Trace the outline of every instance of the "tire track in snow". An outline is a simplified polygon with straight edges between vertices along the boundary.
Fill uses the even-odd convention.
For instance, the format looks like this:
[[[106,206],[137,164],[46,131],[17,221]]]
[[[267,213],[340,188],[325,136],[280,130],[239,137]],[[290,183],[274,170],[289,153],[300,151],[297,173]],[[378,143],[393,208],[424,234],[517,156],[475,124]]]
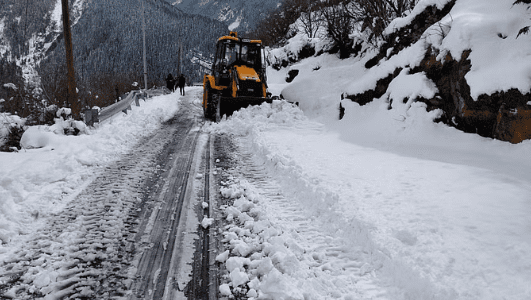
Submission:
[[[218,299],[217,294],[218,271],[215,262],[211,253],[216,251],[218,239],[216,238],[217,224],[217,201],[218,197],[217,193],[217,189],[213,188],[212,182],[216,172],[211,170],[211,151],[212,145],[210,135],[206,144],[205,151],[202,161],[204,174],[202,190],[198,194],[198,198],[203,200],[199,209],[200,213],[201,223],[198,229],[198,237],[195,242],[194,263],[193,261],[192,277],[185,289],[185,294],[188,299],[203,300],[207,300]]]
[[[286,192],[278,180],[288,180],[284,177],[276,177],[276,172],[254,155],[248,139],[240,138],[230,148],[236,148],[226,155],[233,162],[225,169],[226,187],[243,190],[243,197],[254,203],[263,212],[256,214],[256,209],[251,209],[243,220],[253,217],[255,224],[265,220],[271,225],[263,232],[258,231],[248,222],[243,223],[241,216],[234,215],[232,223],[225,227],[238,235],[232,235],[227,231],[224,246],[230,249],[229,260],[233,257],[237,258],[231,262],[238,261],[239,254],[235,246],[243,244],[252,249],[250,253],[240,258],[250,279],[249,285],[234,286],[229,283],[232,295],[239,299],[245,299],[256,292],[267,298],[276,299],[299,297],[318,299],[340,298],[349,299],[388,299],[386,291],[380,287],[373,271],[379,266],[373,264],[368,253],[353,241],[345,240],[343,234],[332,232],[327,228],[326,219],[305,207],[303,202],[290,192]],[[256,265],[262,266],[266,257],[271,258],[273,272],[256,269]],[[269,276],[283,280],[267,282]],[[229,201],[225,203],[229,206],[228,211],[234,212]],[[230,270],[224,270],[225,278],[229,277]],[[251,291],[251,283],[256,291]],[[239,192],[233,200],[240,197]]]
[[[52,299],[116,299],[128,296],[136,274],[130,270],[136,266],[135,253],[154,246],[146,241],[142,233],[145,228],[139,219],[164,204],[157,202],[157,197],[161,192],[169,171],[165,162],[186,161],[181,155],[173,155],[168,151],[182,148],[186,151],[192,151],[189,134],[194,122],[186,116],[189,110],[183,109],[178,115],[168,122],[152,136],[139,143],[138,148],[107,168],[60,213],[50,218],[45,228],[37,232],[13,258],[0,266],[0,298],[13,299],[33,299],[47,296]],[[173,186],[172,192],[179,193],[180,187]]]
[[[181,214],[187,191],[187,186],[194,153],[199,135],[199,131],[195,131],[182,138],[176,138],[182,142],[177,144],[180,149],[166,150],[177,154],[169,163],[173,165],[166,176],[167,180],[161,189],[154,194],[159,200],[159,205],[146,211],[147,217],[141,218],[141,230],[135,239],[147,246],[140,258],[136,275],[138,279],[134,289],[134,299],[162,299],[167,288],[172,286],[173,278],[168,278],[176,240]]]

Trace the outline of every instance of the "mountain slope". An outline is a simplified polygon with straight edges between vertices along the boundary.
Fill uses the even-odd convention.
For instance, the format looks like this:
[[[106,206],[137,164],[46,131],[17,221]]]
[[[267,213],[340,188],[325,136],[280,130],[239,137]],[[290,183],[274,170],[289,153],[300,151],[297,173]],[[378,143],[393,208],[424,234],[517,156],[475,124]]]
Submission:
[[[142,2],[145,10],[148,75],[148,86],[163,85],[166,74],[181,72],[185,74],[189,82],[201,80],[204,69],[192,63],[194,56],[208,56],[212,53],[215,42],[220,35],[228,33],[226,24],[202,16],[187,14],[163,0],[128,1],[122,0],[90,1],[80,0],[70,0],[76,79],[82,104],[86,107],[105,106],[113,102],[119,95],[132,89],[132,82],[143,82],[142,43]],[[21,75],[21,70],[13,72],[13,65],[16,60],[20,66],[29,64],[32,68],[36,68],[42,82],[43,96],[48,104],[57,103],[63,105],[65,91],[64,46],[60,21],[60,1],[43,0],[16,2],[8,0],[14,2],[2,10],[0,18],[0,66],[4,66],[2,74],[9,72],[9,78],[2,77],[2,81],[15,82]],[[1,88],[0,98],[8,99],[13,96],[5,88]],[[179,50],[182,46],[182,63],[179,69]],[[20,29],[19,24],[29,23],[25,30]],[[26,17],[26,7],[33,12]],[[13,32],[9,29],[14,27],[19,31]],[[31,16],[40,16],[29,21]]]
[[[186,0],[173,2],[175,6],[190,14],[197,14],[215,19],[225,23],[232,29],[240,31],[245,31],[252,28],[268,11],[277,7],[280,2],[279,0],[267,0],[263,1],[257,0],[206,0],[202,1]]]

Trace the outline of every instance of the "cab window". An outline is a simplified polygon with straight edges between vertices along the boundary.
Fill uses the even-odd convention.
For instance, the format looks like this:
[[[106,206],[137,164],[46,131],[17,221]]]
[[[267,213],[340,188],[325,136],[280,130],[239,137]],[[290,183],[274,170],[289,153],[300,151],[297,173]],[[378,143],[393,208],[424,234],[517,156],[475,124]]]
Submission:
[[[225,59],[227,63],[227,65],[230,65],[234,63],[238,60],[239,52],[239,46],[234,44],[228,44],[226,45],[225,54]]]

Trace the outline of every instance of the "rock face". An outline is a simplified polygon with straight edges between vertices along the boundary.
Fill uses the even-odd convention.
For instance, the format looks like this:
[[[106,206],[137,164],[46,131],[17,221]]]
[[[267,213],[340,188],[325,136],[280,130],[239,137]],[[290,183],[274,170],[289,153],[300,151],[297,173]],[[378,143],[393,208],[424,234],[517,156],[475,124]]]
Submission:
[[[439,121],[468,133],[476,133],[484,137],[489,137],[513,143],[518,143],[527,139],[531,139],[531,93],[522,94],[518,89],[513,89],[503,92],[498,92],[491,95],[481,94],[476,101],[471,97],[470,88],[465,78],[472,66],[469,58],[471,50],[464,51],[460,57],[455,58],[448,54],[441,60],[437,59],[438,53],[436,49],[428,48],[419,66],[412,69],[410,74],[425,72],[426,76],[435,83],[439,91],[433,99],[415,99],[426,103],[428,111],[440,108],[444,113]],[[377,56],[367,62],[365,68],[377,67],[378,62],[395,54],[418,41],[422,34],[428,27],[437,22],[449,12],[455,3],[453,0],[440,10],[433,6],[428,7],[408,25],[388,36],[387,42],[382,45]],[[360,94],[347,95],[345,97],[362,105],[384,95],[390,83],[400,73],[401,67],[377,81],[376,88]]]
[[[458,61],[448,54],[443,63],[435,60],[436,54],[430,48],[417,70],[426,72],[427,76],[435,83],[439,90],[439,95],[443,100],[437,100],[425,101],[430,109],[441,108],[445,113],[442,121],[463,131],[478,134],[485,137],[490,137],[514,143],[518,143],[526,139],[531,139],[531,111],[527,102],[531,100],[531,94],[523,94],[515,88],[505,92],[498,92],[491,95],[480,95],[476,102],[470,95],[470,88],[465,79],[465,75],[471,70],[471,64],[468,58],[472,51],[464,51]]]

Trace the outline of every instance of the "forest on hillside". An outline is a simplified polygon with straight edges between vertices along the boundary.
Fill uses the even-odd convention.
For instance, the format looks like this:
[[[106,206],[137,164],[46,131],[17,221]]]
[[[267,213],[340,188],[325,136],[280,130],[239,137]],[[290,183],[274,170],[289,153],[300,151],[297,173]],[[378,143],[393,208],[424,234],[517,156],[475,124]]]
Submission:
[[[193,0],[184,0],[180,1],[166,0],[185,12],[209,17],[223,22],[228,26],[236,26],[235,29],[243,35],[255,28],[256,24],[278,6],[283,0],[205,0],[201,1]]]
[[[78,84],[85,93],[81,96],[88,106],[105,106],[110,99],[116,99],[119,95],[132,89],[134,82],[143,82],[142,39],[142,9],[140,1],[109,0],[89,2],[80,20],[73,28],[74,57]],[[204,72],[200,66],[190,63],[195,53],[212,53],[215,40],[228,30],[223,24],[204,17],[185,14],[162,0],[146,1],[145,11],[146,31],[146,52],[148,71],[148,86],[163,85],[165,77],[170,73],[175,74],[179,72],[179,49],[182,49],[182,63],[180,70],[187,77],[189,82],[201,80]],[[59,75],[55,66],[64,64],[64,44],[58,43],[57,48],[49,54],[38,70],[43,78],[44,85],[52,88],[46,92],[57,96],[63,94],[64,84],[59,83],[55,88],[52,84]]]
[[[77,88],[82,107],[105,106],[114,103],[118,96],[138,87],[132,85],[137,82],[143,86],[142,33],[142,1],[110,0],[95,0],[82,2],[70,0],[71,22],[77,20],[72,29],[72,34]],[[47,106],[55,104],[60,107],[66,105],[66,68],[64,42],[60,24],[49,24],[55,1],[45,0],[19,1],[10,0],[9,5],[4,7],[0,18],[4,25],[4,35],[0,41],[8,51],[0,56],[0,66],[2,82],[0,89],[0,99],[5,99],[3,106],[5,111],[27,118],[33,123],[38,122],[39,114]],[[180,71],[185,74],[189,82],[200,81],[205,70],[190,61],[196,55],[208,56],[212,53],[217,37],[227,33],[227,27],[223,23],[201,16],[186,14],[163,0],[143,0],[146,26],[146,36],[148,76],[148,86],[162,85],[168,73],[177,74],[179,62],[179,49],[182,49]],[[48,50],[32,60],[44,57],[35,67],[39,77],[39,82],[32,82],[24,87],[23,70],[16,64],[34,50]],[[29,40],[30,36],[45,36],[37,46]],[[82,12],[73,11],[73,6],[83,2]],[[3,86],[7,83],[13,83],[18,89]],[[48,43],[50,48],[43,47]]]

